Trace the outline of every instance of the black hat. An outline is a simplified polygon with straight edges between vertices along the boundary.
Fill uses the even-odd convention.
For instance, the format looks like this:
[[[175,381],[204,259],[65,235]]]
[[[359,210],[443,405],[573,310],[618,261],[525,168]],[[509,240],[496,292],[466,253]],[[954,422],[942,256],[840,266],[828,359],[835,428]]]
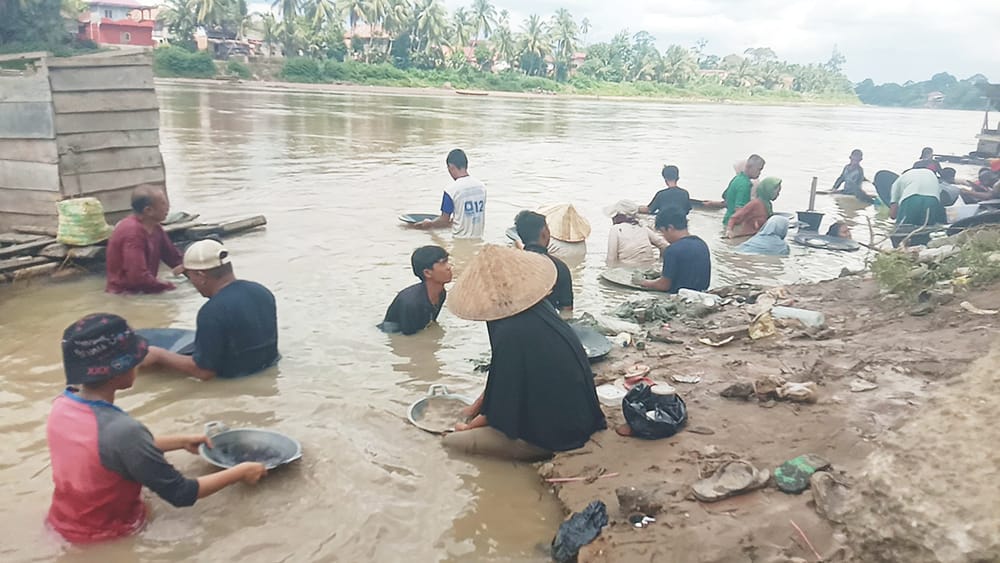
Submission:
[[[94,383],[100,383],[127,372],[139,365],[148,354],[148,342],[143,338],[135,334],[123,318],[113,314],[98,313],[86,316],[70,326],[64,331],[62,343],[63,359],[67,383],[71,385]]]

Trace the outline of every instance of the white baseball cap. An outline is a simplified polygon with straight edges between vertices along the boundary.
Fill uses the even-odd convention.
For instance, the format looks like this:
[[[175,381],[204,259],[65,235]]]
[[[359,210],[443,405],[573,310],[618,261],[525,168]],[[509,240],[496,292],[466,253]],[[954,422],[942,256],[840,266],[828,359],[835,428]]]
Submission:
[[[214,240],[207,239],[194,242],[188,247],[184,254],[183,261],[183,266],[185,270],[211,270],[226,264],[230,263],[229,253],[221,243]]]
[[[604,212],[606,216],[613,218],[617,215],[622,215],[632,217],[638,214],[639,210],[638,204],[628,200],[621,200],[613,205],[604,208]]]

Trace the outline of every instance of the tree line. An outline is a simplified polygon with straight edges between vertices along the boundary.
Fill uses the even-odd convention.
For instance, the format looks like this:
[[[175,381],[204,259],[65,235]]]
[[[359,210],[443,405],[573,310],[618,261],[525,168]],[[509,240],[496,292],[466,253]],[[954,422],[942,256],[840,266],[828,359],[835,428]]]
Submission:
[[[982,110],[986,108],[988,102],[977,84],[988,83],[988,78],[980,73],[961,81],[951,74],[942,72],[925,81],[915,82],[909,81],[901,85],[897,83],[886,83],[877,85],[869,78],[857,85],[856,92],[860,100],[865,104],[895,107],[939,107],[951,109]]]

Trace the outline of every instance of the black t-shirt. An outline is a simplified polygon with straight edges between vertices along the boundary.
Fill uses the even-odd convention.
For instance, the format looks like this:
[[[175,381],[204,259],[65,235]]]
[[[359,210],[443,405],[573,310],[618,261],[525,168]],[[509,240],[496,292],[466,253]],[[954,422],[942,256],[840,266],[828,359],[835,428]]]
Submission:
[[[662,276],[671,280],[669,292],[675,294],[681,289],[685,288],[697,291],[704,291],[708,289],[711,279],[711,258],[709,249],[706,243],[697,236],[689,235],[669,245],[663,253],[663,261]]]
[[[672,207],[679,209],[686,214],[692,209],[689,194],[685,189],[678,187],[671,187],[659,191],[655,195],[649,205],[649,213],[653,214],[657,214],[666,209]]]
[[[535,244],[526,244],[524,250],[548,256],[553,262],[557,271],[557,276],[555,285],[552,292],[547,298],[550,303],[558,310],[566,308],[572,308],[574,303],[573,286],[572,275],[567,265],[560,259],[549,254],[546,248]]]
[[[399,292],[390,305],[385,315],[383,322],[378,325],[379,329],[387,333],[396,333],[400,332],[405,335],[412,335],[426,328],[431,322],[436,320],[445,302],[446,292],[442,290],[439,302],[436,306],[431,303],[425,284],[420,282]]]
[[[274,364],[278,361],[276,304],[273,294],[265,287],[255,282],[243,280],[236,280],[223,288],[203,305],[198,314],[193,359],[200,368],[213,371],[221,378],[233,378],[253,374]]]

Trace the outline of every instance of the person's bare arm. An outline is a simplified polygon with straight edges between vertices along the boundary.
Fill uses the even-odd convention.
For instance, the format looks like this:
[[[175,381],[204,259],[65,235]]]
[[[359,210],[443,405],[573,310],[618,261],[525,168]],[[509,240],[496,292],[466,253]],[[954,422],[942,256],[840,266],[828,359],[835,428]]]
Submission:
[[[480,394],[480,395],[473,404],[469,406],[462,409],[461,412],[462,416],[466,418],[466,419],[470,419],[479,415],[481,410],[484,398],[484,394]]]
[[[204,443],[209,447],[211,447],[210,439],[204,435],[171,435],[167,436],[154,437],[154,443],[157,448],[164,452],[174,451],[183,449],[191,453],[197,453],[200,445]]]
[[[664,292],[668,292],[671,287],[671,280],[668,278],[661,277],[654,280],[644,280],[640,282],[640,285],[645,288]]]
[[[197,480],[199,486],[198,495],[199,499],[209,496],[228,486],[241,481],[250,484],[255,484],[268,472],[263,464],[254,462],[245,462],[228,469],[200,477]]]
[[[480,414],[468,423],[459,423],[455,425],[455,431],[463,431],[488,426],[488,421],[485,415]]]
[[[150,346],[147,358],[142,362],[142,367],[150,367],[157,366],[181,372],[189,376],[205,381],[215,378],[217,374],[213,371],[204,369],[197,365],[192,356],[181,355],[161,348]]]
[[[413,228],[421,230],[428,230],[446,228],[451,226],[451,214],[442,213],[439,217],[433,220],[425,220],[412,225]]]

